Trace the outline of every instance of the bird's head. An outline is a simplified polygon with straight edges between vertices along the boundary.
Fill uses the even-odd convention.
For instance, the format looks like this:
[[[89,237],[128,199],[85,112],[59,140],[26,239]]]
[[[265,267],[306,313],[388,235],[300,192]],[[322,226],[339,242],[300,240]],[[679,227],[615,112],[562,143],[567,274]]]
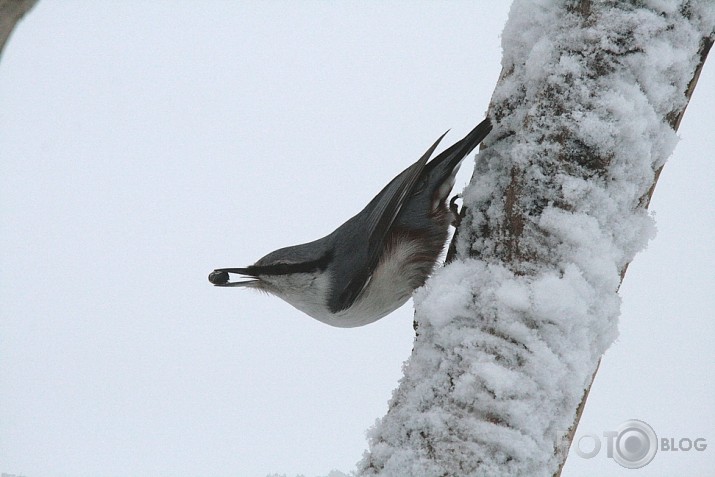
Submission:
[[[328,291],[329,283],[327,269],[333,255],[316,241],[310,243],[278,249],[264,256],[254,264],[243,268],[225,268],[217,269],[209,274],[209,281],[216,286],[229,287],[246,287],[273,294],[297,307],[302,308],[297,301],[305,301],[306,297],[312,302],[320,301],[324,302],[324,298]],[[242,275],[238,281],[230,281],[230,274]]]

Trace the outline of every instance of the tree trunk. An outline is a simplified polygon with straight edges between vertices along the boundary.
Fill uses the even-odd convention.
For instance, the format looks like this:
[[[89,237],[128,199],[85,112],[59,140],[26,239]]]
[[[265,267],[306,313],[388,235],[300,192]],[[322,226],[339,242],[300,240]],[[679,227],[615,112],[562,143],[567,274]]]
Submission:
[[[404,476],[552,476],[559,473],[600,360],[616,336],[620,302],[617,291],[629,263],[653,235],[654,227],[647,208],[658,177],[677,140],[675,134],[715,35],[715,3],[710,0],[661,2],[609,2],[516,0],[503,34],[503,70],[488,110],[495,127],[479,155],[472,180],[464,194],[463,219],[450,251],[455,260],[439,271],[415,296],[417,335],[412,353],[386,415],[371,431],[370,448],[359,465],[361,475]]]

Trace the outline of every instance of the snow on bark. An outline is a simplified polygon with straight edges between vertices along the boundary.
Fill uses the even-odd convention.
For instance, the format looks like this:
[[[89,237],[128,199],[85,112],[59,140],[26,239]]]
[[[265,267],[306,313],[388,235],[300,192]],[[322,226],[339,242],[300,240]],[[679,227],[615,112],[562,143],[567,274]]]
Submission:
[[[715,27],[715,1],[568,2],[551,0],[516,0],[502,37],[504,74],[495,90],[490,111],[495,127],[478,158],[473,179],[463,195],[468,212],[459,230],[457,260],[437,272],[415,296],[418,336],[387,414],[369,431],[370,448],[359,465],[360,475],[401,476],[552,476],[559,466],[558,439],[569,428],[600,357],[616,338],[620,301],[617,291],[624,268],[654,235],[655,226],[645,207],[654,176],[672,152],[678,138],[666,118],[687,106],[685,92],[697,66],[700,43]]]

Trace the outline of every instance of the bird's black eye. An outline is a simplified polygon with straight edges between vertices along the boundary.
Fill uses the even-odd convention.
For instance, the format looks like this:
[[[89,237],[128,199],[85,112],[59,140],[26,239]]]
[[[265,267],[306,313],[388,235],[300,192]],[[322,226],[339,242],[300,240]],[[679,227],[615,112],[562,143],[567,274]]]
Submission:
[[[296,265],[283,262],[276,262],[269,265],[260,266],[260,268],[257,273],[265,275],[285,275],[290,274],[295,272],[293,269]]]
[[[250,267],[249,273],[253,275],[286,275],[300,273],[313,273],[318,270],[322,271],[326,268],[331,259],[331,255],[326,253],[321,257],[315,260],[298,262],[281,262],[277,261],[269,264],[258,264]]]
[[[280,275],[287,274],[290,272],[290,268],[289,264],[285,263],[276,263],[273,268],[273,272]]]

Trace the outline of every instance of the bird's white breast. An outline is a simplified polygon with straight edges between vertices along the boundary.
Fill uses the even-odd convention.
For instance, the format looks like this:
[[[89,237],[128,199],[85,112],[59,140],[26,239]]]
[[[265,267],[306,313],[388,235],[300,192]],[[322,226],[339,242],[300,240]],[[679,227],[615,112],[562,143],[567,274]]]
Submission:
[[[391,248],[389,255],[383,257],[362,292],[350,308],[336,313],[331,313],[327,306],[327,297],[329,292],[330,280],[329,272],[313,276],[309,286],[290,296],[282,293],[280,297],[301,311],[322,322],[332,326],[348,328],[366,325],[383,317],[403,305],[410,297],[414,289],[414,272],[410,265],[415,254],[419,253],[419,247],[415,242],[403,241]]]

